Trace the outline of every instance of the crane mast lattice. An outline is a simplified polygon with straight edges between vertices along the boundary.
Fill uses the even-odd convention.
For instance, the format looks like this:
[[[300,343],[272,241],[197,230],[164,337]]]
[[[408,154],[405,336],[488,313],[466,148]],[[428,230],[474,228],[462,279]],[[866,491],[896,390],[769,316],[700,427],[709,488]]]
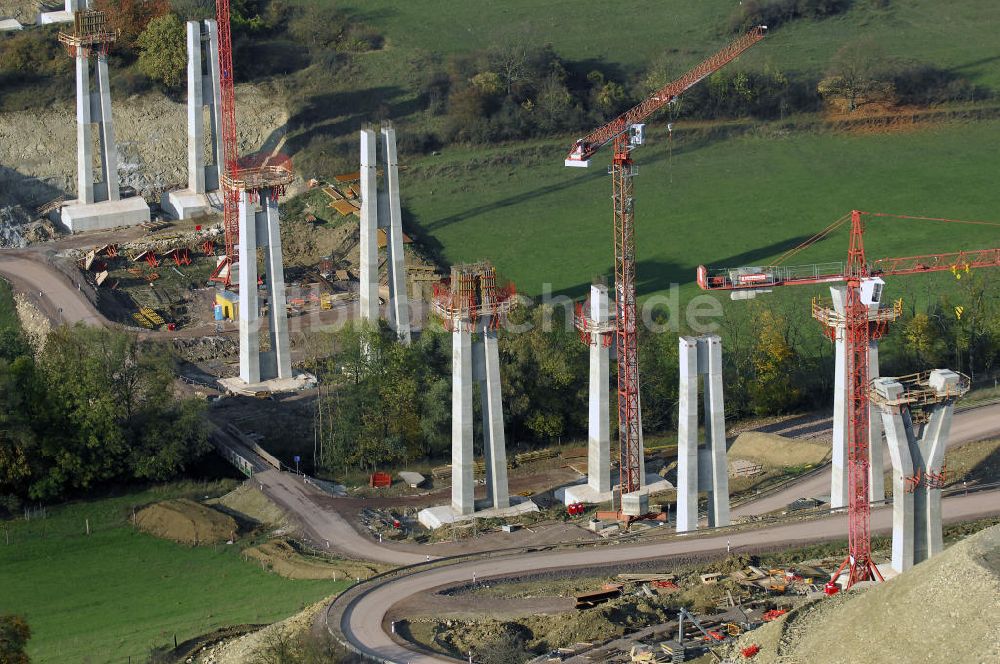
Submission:
[[[870,305],[879,305],[883,283],[881,277],[949,271],[956,273],[979,268],[1000,267],[1000,248],[994,248],[867,261],[864,244],[864,216],[997,225],[986,222],[963,222],[956,220],[869,213],[854,210],[850,215],[850,238],[847,262],[786,267],[778,265],[731,268],[711,271],[699,265],[697,276],[698,285],[705,290],[725,290],[752,295],[779,286],[814,285],[828,283],[846,283],[845,324],[848,388],[847,406],[849,546],[848,556],[834,575],[834,581],[846,570],[848,574],[847,588],[858,582],[882,578],[871,556],[869,484],[869,345],[873,324],[869,311]],[[845,223],[848,217],[843,217],[815,236],[786,254],[790,256],[811,245]]]
[[[567,166],[588,166],[590,157],[609,142],[613,144],[612,164],[609,170],[613,181],[613,195],[616,313],[617,324],[615,329],[618,376],[618,417],[619,421],[621,494],[631,493],[640,490],[642,461],[637,332],[634,203],[632,178],[636,174],[630,150],[643,143],[643,122],[660,109],[677,99],[679,95],[735,59],[746,50],[764,38],[767,26],[758,26],[697,66],[680,78],[665,86],[634,107],[575,143],[564,161]]]

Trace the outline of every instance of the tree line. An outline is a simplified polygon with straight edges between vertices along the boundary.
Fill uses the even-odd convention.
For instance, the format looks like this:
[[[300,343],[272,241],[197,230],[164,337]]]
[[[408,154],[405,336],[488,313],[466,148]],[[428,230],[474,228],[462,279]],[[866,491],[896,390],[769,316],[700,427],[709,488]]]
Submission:
[[[412,346],[399,345],[392,330],[381,323],[378,327],[350,326],[336,334],[334,355],[313,365],[328,390],[319,402],[316,429],[321,451],[320,469],[334,475],[351,470],[369,471],[407,461],[448,459],[451,441],[451,334],[439,327],[426,328]],[[832,407],[834,349],[799,298],[760,299],[749,302],[728,302],[717,333],[722,337],[726,414],[728,420]],[[532,323],[527,332],[500,332],[499,341],[507,449],[514,452],[586,437],[588,351],[575,330],[566,326],[567,308],[540,305],[518,307],[512,314],[513,323]],[[881,344],[881,375],[903,375],[935,368],[948,368],[968,373],[974,380],[996,375],[1000,353],[1000,295],[985,274],[965,274],[954,291],[934,298],[916,290],[907,294],[906,301],[922,301],[925,305],[908,304]],[[678,395],[678,337],[685,329],[656,333],[641,325],[639,340],[643,426],[647,436],[675,431]],[[474,398],[476,436],[480,433],[480,399]],[[614,403],[614,364],[609,394]],[[669,328],[668,316],[655,321]],[[617,426],[612,410],[613,436]]]
[[[0,329],[0,511],[14,512],[22,500],[61,500],[114,483],[134,481],[163,481],[176,475],[209,449],[203,418],[203,401],[177,396],[174,391],[175,373],[170,353],[160,345],[141,342],[134,334],[80,325],[55,328],[47,337],[42,348],[33,348],[18,329]]]

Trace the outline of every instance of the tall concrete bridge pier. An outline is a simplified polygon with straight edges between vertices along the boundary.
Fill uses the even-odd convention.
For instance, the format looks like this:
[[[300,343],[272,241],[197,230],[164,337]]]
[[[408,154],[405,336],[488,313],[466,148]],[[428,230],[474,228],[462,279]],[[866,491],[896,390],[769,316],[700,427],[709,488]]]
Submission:
[[[847,507],[848,501],[848,407],[846,336],[846,286],[831,286],[831,302],[825,305],[814,299],[812,306],[812,316],[822,324],[827,335],[835,344],[835,374],[833,420],[833,436],[831,460],[831,508]],[[884,500],[883,439],[882,423],[876,408],[873,404],[870,408],[869,427],[869,473],[870,501]],[[870,336],[869,349],[869,378],[879,377],[879,340],[887,333],[889,325],[901,315],[901,302],[897,301],[891,306],[873,305],[869,307]]]
[[[897,572],[902,572],[940,552],[943,548],[941,509],[941,490],[945,481],[944,454],[947,446],[955,402],[970,389],[967,377],[949,370],[935,370],[930,372],[899,378],[878,378],[873,382],[871,401],[879,411],[885,432],[893,467],[893,499],[892,568]]]
[[[509,494],[497,331],[513,304],[514,286],[497,286],[495,269],[486,261],[453,266],[450,279],[436,285],[433,308],[452,333],[452,457],[451,472],[452,488],[451,505],[424,509],[417,515],[422,524],[430,528],[478,516],[507,516],[538,509],[530,500],[513,501]],[[475,480],[473,408],[474,381],[478,383],[482,404],[482,421],[486,500],[477,505],[475,498]],[[474,343],[473,333],[480,337]]]
[[[712,527],[730,525],[727,455],[722,374],[722,356],[721,337],[714,335],[705,335],[698,337],[680,337],[679,343],[680,380],[679,403],[676,532],[694,531],[698,526],[698,491],[708,492],[708,525]],[[698,404],[699,380],[703,376],[705,447],[699,449]]]
[[[217,23],[213,18],[202,21],[187,21],[187,84],[188,186],[184,189],[164,193],[161,198],[161,208],[176,219],[187,219],[211,212],[214,203],[221,207],[221,156],[223,152],[220,127],[219,104],[221,97],[218,51],[219,47]],[[206,129],[208,136],[208,151],[206,151]]]
[[[75,232],[136,225],[150,220],[149,208],[144,199],[138,196],[121,199],[117,148],[113,124],[107,55],[117,36],[109,26],[104,11],[75,10],[72,31],[59,33],[59,41],[64,44],[75,63],[77,126],[77,199],[66,204],[61,211],[61,222],[68,230]],[[99,168],[95,169],[94,133],[96,127]],[[92,74],[96,85],[92,86]]]
[[[374,322],[379,318],[379,275],[378,230],[381,229],[385,236],[388,289],[388,323],[403,343],[409,344],[411,340],[411,325],[402,230],[397,151],[395,129],[390,125],[383,125],[380,131],[381,151],[377,149],[375,130],[371,128],[361,129],[361,143],[360,186],[361,190],[360,229],[360,310],[362,319]],[[378,190],[378,153],[380,151],[384,176],[384,189]]]

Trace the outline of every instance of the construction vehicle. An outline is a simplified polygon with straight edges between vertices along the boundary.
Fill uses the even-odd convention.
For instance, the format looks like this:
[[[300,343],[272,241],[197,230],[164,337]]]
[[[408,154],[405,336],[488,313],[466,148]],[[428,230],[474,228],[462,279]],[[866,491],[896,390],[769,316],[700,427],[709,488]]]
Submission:
[[[632,178],[636,174],[630,151],[645,142],[645,123],[654,113],[677,100],[680,95],[729,63],[764,38],[767,26],[758,26],[697,66],[688,73],[657,91],[633,108],[574,143],[564,162],[566,166],[587,167],[592,157],[604,146],[613,144],[612,166],[614,233],[616,322],[614,329],[617,351],[620,492],[623,496],[639,491],[644,479],[640,476],[643,461],[638,367],[634,206]],[[635,507],[643,510],[643,503],[639,500],[628,515],[623,507],[612,516],[628,524],[633,520],[647,515],[634,514]]]
[[[859,581],[883,579],[873,560],[871,551],[869,487],[869,341],[879,328],[877,324],[873,329],[869,311],[880,304],[885,283],[882,277],[950,271],[957,276],[976,268],[1000,267],[1000,248],[881,259],[869,262],[865,254],[863,217],[871,218],[999,225],[986,222],[967,222],[958,220],[854,211],[831,224],[821,232],[785,253],[774,265],[730,268],[710,271],[703,265],[698,267],[697,280],[701,289],[730,291],[735,299],[748,299],[779,286],[786,286],[846,283],[846,300],[843,319],[847,361],[848,393],[847,404],[849,553],[832,578],[833,582],[847,569],[847,589]],[[847,262],[788,267],[780,264],[847,224],[849,218],[850,232]]]

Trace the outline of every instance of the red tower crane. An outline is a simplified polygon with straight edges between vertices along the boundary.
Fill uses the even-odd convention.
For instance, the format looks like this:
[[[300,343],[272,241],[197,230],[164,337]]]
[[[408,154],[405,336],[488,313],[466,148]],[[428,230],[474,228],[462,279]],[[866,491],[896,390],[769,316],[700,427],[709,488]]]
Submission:
[[[850,214],[850,238],[847,262],[791,267],[778,266],[750,267],[710,271],[699,265],[697,276],[698,285],[705,290],[727,290],[752,294],[779,286],[809,285],[844,282],[848,288],[845,309],[845,336],[847,368],[849,554],[832,578],[834,582],[846,568],[849,574],[847,588],[858,582],[881,577],[872,559],[870,537],[869,470],[869,340],[872,332],[869,305],[879,305],[884,283],[880,277],[946,271],[954,272],[987,267],[1000,267],[1000,248],[896,258],[879,259],[869,263],[865,256],[863,216],[932,220],[928,218],[855,211]],[[826,236],[846,221],[846,216],[784,256],[791,256]],[[961,223],[987,223],[939,219],[934,220]]]
[[[218,51],[221,96],[220,102],[220,129],[222,137],[222,155],[220,155],[220,187],[223,191],[225,249],[224,254],[212,276],[212,280],[221,282],[228,286],[233,265],[238,262],[238,242],[239,232],[238,213],[239,191],[233,184],[238,167],[238,159],[237,132],[235,114],[235,99],[229,0],[217,0],[216,5],[219,46]]]
[[[285,186],[292,181],[291,163],[286,157],[279,155],[265,155],[250,159],[241,165],[237,142],[237,128],[235,114],[235,97],[229,0],[216,0],[216,6],[219,47],[218,51],[221,99],[220,104],[220,129],[222,140],[222,154],[220,158],[220,187],[223,191],[224,225],[225,248],[223,256],[210,278],[227,286],[231,285],[232,266],[239,261],[238,247],[239,237],[239,203],[241,191],[246,190],[255,194],[259,190],[269,189],[276,196],[283,195]]]
[[[612,166],[609,170],[613,181],[613,197],[616,309],[616,337],[618,377],[618,415],[619,419],[621,494],[638,491],[642,480],[640,476],[642,463],[635,282],[635,245],[632,177],[634,173],[630,150],[644,141],[644,121],[696,84],[735,59],[765,36],[767,26],[758,26],[700,64],[680,78],[657,91],[638,105],[576,142],[565,160],[567,166],[587,167],[591,157],[603,146],[613,142]]]

